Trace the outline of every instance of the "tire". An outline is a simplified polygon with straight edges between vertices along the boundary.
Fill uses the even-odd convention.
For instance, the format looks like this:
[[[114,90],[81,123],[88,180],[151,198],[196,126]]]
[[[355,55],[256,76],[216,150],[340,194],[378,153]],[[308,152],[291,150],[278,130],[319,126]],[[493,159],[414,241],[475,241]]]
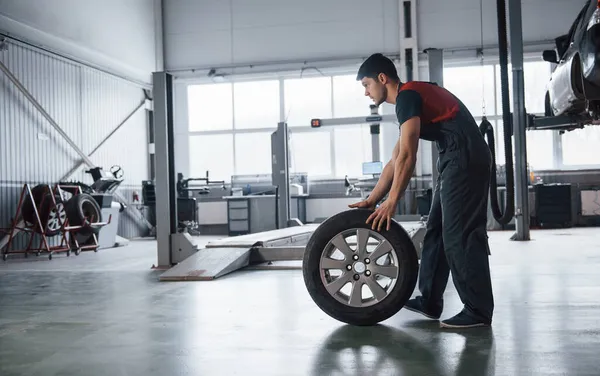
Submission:
[[[40,207],[39,211],[42,227],[45,231],[46,236],[57,236],[61,231],[61,229],[67,218],[67,216],[64,205],[61,199],[60,195],[54,195],[54,199],[56,203],[56,207],[54,205],[51,194],[46,194],[40,203]],[[35,219],[35,212],[34,217]]]
[[[303,260],[303,276],[306,287],[311,297],[318,307],[331,317],[337,320],[351,325],[362,326],[374,325],[393,316],[404,306],[416,287],[419,266],[416,249],[409,235],[397,222],[393,221],[390,231],[385,230],[378,232],[371,230],[366,221],[372,211],[365,209],[354,209],[339,213],[327,219],[314,232],[308,242]],[[349,295],[338,295],[343,289],[338,290],[335,296],[329,293],[325,286],[333,273],[321,270],[322,256],[328,254],[330,249],[340,249],[332,244],[340,245],[339,239],[359,231],[378,241],[382,248],[388,246],[388,253],[378,253],[376,260],[371,260],[364,256],[371,255],[374,250],[367,250],[362,259],[348,263],[348,257],[337,262],[330,260],[329,265],[347,268],[350,263],[355,267],[351,272],[344,268],[341,277],[350,277],[349,282],[353,284],[355,275],[359,275],[359,283],[368,282],[372,286],[377,283],[374,278],[377,272],[376,266],[388,266],[389,271],[396,267],[391,279],[392,285],[388,287],[387,295],[378,301],[373,297],[366,301],[362,295],[360,304],[349,305]],[[359,253],[350,248],[353,257],[357,257]],[[389,262],[389,265],[382,265],[380,261]],[[341,283],[337,286],[348,286]],[[368,292],[373,291],[367,286]]]
[[[43,229],[47,227],[45,234],[47,236],[54,236],[60,233],[61,221],[65,221],[66,215],[60,195],[56,194],[53,196],[58,206],[54,207],[52,199],[51,188],[47,185],[41,184],[31,188],[33,199],[28,195],[25,196],[22,204],[21,213],[24,220],[30,225],[36,226],[36,231],[42,233],[42,229],[37,229],[37,221],[34,206],[37,207]]]
[[[38,213],[40,208],[40,204],[45,195],[49,194],[51,189],[48,185],[40,184],[31,188],[31,191],[33,198],[26,193],[23,200],[21,208],[21,214],[23,218],[27,223],[36,225],[37,221],[35,213],[34,206],[38,208]]]
[[[88,194],[78,194],[69,199],[65,205],[66,214],[69,221],[69,226],[81,226],[86,219],[92,223],[103,221],[102,220],[101,208],[93,197]],[[76,239],[79,245],[84,245],[94,234],[97,236],[101,228],[97,227],[84,227],[78,230],[70,232]]]
[[[61,186],[61,189],[74,195],[78,193],[75,189],[69,188],[72,186],[74,187],[77,186],[81,189],[81,193],[92,194],[94,193],[94,190],[88,185],[82,182],[76,181],[72,182],[59,182],[58,185]],[[63,187],[64,185],[65,187],[64,189]]]

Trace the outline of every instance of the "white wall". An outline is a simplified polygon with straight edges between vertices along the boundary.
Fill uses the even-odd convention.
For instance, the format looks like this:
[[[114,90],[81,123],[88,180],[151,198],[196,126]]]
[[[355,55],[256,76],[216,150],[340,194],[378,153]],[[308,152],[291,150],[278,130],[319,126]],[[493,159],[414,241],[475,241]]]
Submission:
[[[317,58],[335,58],[363,54],[367,55],[375,51],[398,51],[398,11],[397,0],[234,0],[165,0],[165,33],[166,65],[168,69],[174,69],[225,64]]]
[[[480,0],[454,0],[450,1],[432,0],[419,0],[418,13],[418,34],[420,49],[432,47],[439,48],[459,48],[467,46],[479,46],[481,42],[481,25]],[[522,0],[523,36],[524,43],[551,40],[560,35],[566,33],[580,10],[590,0]],[[483,0],[483,39],[484,45],[498,45],[496,0]]]
[[[147,82],[151,82],[151,73],[157,69],[157,39],[161,37],[160,29],[155,26],[161,23],[155,12],[160,12],[160,1],[150,0],[105,0],[101,1],[83,0],[0,0],[0,31],[25,39],[36,44],[40,44],[54,51],[74,57],[131,79]],[[162,54],[159,50],[159,61]]]
[[[399,49],[399,0],[230,0],[165,0],[165,33],[166,67],[171,70],[252,63],[368,56],[372,52],[398,53]],[[417,5],[419,51],[429,47],[448,48],[478,47],[480,43],[480,21],[479,0],[419,0]],[[524,42],[548,41],[567,31],[585,0],[522,0]],[[485,0],[483,6],[484,44],[497,45],[496,1]]]
[[[0,52],[0,60],[58,124],[64,133],[98,166],[108,174],[112,165],[120,165],[124,173],[124,181],[117,190],[131,203],[133,189],[141,193],[142,181],[148,179],[148,134],[147,115],[143,107],[136,112],[117,130],[118,125],[144,101],[144,91],[140,86],[97,70],[71,62],[46,52],[18,42],[10,41],[5,51]],[[79,181],[89,184],[93,183],[92,176],[83,172],[89,167],[85,164],[69,176],[64,176],[81,162],[81,157],[18,90],[5,74],[0,72],[0,228],[9,227],[10,218],[14,218],[24,182],[34,185]],[[124,213],[119,216],[119,235],[126,237],[135,237],[147,234],[147,229],[138,223],[135,205],[129,205]],[[93,153],[97,146],[114,131],[113,135]]]

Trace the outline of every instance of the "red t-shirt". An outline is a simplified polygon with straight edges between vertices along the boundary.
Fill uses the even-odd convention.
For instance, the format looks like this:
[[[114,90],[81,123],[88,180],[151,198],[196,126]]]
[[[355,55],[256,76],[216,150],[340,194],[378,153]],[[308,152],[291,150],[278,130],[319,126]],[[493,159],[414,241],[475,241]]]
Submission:
[[[447,90],[432,83],[421,81],[411,81],[402,84],[399,89],[396,101],[396,113],[400,126],[407,120],[415,116],[419,116],[421,120],[422,125],[437,123],[453,119],[459,111],[459,103],[455,97]]]

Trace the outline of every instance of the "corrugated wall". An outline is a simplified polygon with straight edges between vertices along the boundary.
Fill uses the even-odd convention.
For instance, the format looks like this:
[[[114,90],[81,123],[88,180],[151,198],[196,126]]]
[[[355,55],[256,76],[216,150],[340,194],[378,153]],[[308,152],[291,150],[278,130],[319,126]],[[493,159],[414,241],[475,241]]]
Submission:
[[[0,59],[30,92],[54,119],[68,136],[88,155],[144,100],[143,88],[121,79],[16,42],[9,42],[8,50],[0,52]],[[0,228],[8,227],[14,215],[23,183],[54,183],[63,178],[81,159],[75,151],[17,89],[7,77],[0,71]],[[120,165],[125,173],[125,180],[118,191],[130,201],[134,190],[141,191],[141,181],[148,178],[147,114],[145,109],[141,108],[109,139],[91,156],[92,162],[108,171],[112,165]],[[146,235],[148,230],[130,212],[135,210],[132,206],[120,216],[119,235],[128,238]],[[91,185],[94,179],[83,171],[88,167],[84,165],[67,180],[79,180]]]

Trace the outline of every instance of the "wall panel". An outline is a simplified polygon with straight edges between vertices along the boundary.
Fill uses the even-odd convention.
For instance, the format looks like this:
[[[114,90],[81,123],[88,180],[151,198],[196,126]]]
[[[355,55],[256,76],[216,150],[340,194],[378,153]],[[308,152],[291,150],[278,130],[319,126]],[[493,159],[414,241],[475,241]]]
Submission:
[[[55,51],[81,60],[124,76],[149,83],[151,79],[150,73],[157,69],[157,55],[162,54],[158,40],[162,39],[156,20],[160,0],[113,0],[93,1],[71,0],[0,0],[0,31]]]
[[[399,40],[399,6],[403,2],[396,0],[259,0],[250,2],[245,0],[165,0],[165,40],[167,68],[172,70],[266,63],[279,63],[283,61],[323,60],[366,56],[374,52],[397,54],[401,48]],[[482,30],[484,45],[494,46],[498,44],[496,13],[496,2],[491,0],[418,0],[417,5],[417,34],[420,52],[426,48],[471,49],[480,47]],[[526,44],[539,45],[567,32],[571,24],[586,0],[522,0],[523,38]],[[194,72],[200,75],[207,73],[202,70]]]
[[[10,40],[7,51],[0,52],[0,59],[48,112],[66,133],[84,152],[89,153],[144,99],[143,88],[124,80],[40,51]],[[4,74],[0,72],[0,228],[8,227],[16,209],[23,184],[55,183],[59,180],[82,159],[72,148],[20,92]],[[130,200],[133,189],[141,191],[141,180],[147,179],[148,171],[146,111],[142,108],[107,142],[99,149],[91,160],[108,171],[111,165],[118,164],[124,168],[126,180],[119,191]],[[125,237],[145,236],[145,228],[139,225],[128,215],[121,215],[119,234]],[[81,169],[68,180],[80,180],[90,185],[93,179]]]

